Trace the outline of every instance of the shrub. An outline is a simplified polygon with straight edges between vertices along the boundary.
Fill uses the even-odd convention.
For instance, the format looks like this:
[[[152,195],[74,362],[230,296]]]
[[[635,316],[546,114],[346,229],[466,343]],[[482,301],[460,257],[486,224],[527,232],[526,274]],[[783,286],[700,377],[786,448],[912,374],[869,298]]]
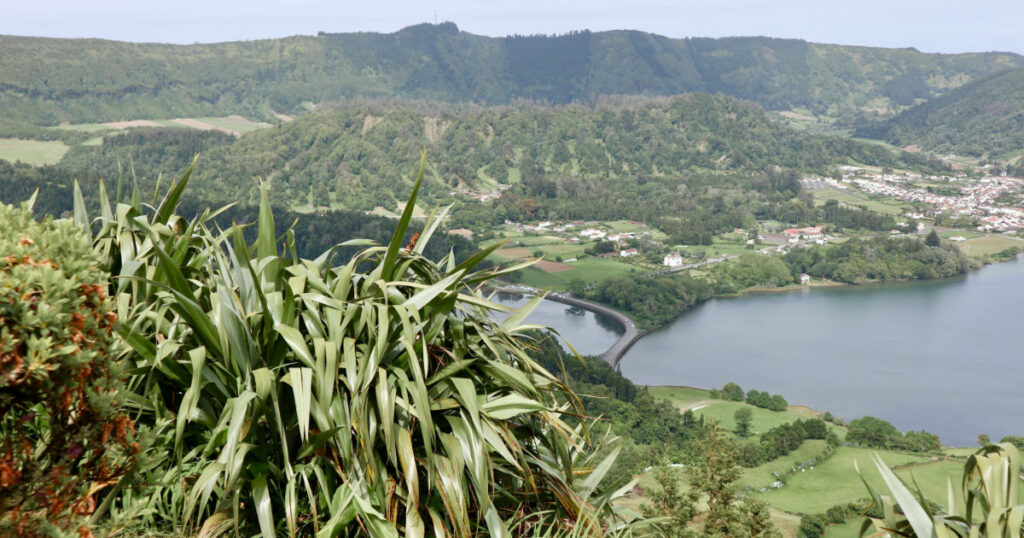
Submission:
[[[168,454],[159,472],[169,478],[144,493],[153,523],[192,533],[223,532],[270,537],[288,535],[454,536],[508,535],[510,525],[563,525],[567,520],[582,528],[596,528],[611,511],[609,491],[598,487],[618,451],[593,449],[586,429],[565,415],[582,416],[578,397],[527,353],[534,345],[520,324],[527,311],[498,324],[487,313],[502,306],[489,302],[477,287],[501,272],[474,269],[497,245],[458,264],[450,256],[435,264],[422,253],[445,213],[430,216],[421,233],[405,238],[420,180],[388,246],[378,246],[362,240],[349,243],[368,247],[346,262],[336,263],[328,252],[313,261],[296,257],[292,232],[277,233],[264,189],[254,244],[248,244],[239,226],[223,235],[209,230],[208,214],[187,222],[174,214],[175,202],[188,179],[187,173],[154,212],[139,205],[119,206],[116,219],[104,218],[95,248],[107,254],[111,273],[155,275],[150,281],[124,280],[124,301],[133,321],[121,331],[131,346],[130,355],[145,373],[132,381],[139,398],[152,403],[140,419],[162,428],[159,441]]]
[[[86,235],[69,220],[34,221],[29,207],[19,209],[0,204],[0,288],[0,535],[51,534],[57,530],[84,526],[84,517],[95,510],[97,493],[115,483],[132,468],[137,448],[132,420],[122,411],[122,370],[111,357],[119,350],[113,331],[116,315],[110,310],[106,295],[106,275],[101,271]]]

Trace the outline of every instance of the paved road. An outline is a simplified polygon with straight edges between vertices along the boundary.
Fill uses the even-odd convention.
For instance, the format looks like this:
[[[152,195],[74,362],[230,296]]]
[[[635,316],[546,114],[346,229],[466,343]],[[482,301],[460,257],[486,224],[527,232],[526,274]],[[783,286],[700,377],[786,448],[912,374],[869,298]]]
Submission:
[[[617,341],[603,353],[598,356],[616,368],[623,354],[638,340],[648,332],[638,329],[629,317],[618,311],[598,303],[574,297],[568,292],[548,293],[545,299],[578,307],[614,318],[623,328],[623,333]],[[661,271],[639,275],[645,277],[682,271],[724,261],[725,257],[710,258],[700,262],[666,269]],[[546,293],[541,290],[521,284],[515,284],[497,288],[500,291],[536,295]]]
[[[627,349],[647,332],[639,330],[629,317],[609,307],[593,302],[574,297],[569,293],[548,293],[545,298],[552,301],[578,307],[614,318],[623,328],[623,333],[615,343],[607,350],[598,356],[616,368],[619,361]],[[496,288],[500,291],[536,295],[544,293],[542,290],[519,284]]]

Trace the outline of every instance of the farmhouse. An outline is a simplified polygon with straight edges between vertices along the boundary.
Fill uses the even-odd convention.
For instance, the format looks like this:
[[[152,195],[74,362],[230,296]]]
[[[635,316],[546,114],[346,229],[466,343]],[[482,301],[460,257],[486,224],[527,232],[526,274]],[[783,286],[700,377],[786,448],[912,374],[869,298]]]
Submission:
[[[663,265],[670,267],[678,267],[682,266],[683,262],[682,256],[677,253],[670,253],[664,257]]]
[[[815,226],[813,227],[795,228],[783,230],[784,235],[791,239],[804,239],[811,240],[823,238],[822,226]]]

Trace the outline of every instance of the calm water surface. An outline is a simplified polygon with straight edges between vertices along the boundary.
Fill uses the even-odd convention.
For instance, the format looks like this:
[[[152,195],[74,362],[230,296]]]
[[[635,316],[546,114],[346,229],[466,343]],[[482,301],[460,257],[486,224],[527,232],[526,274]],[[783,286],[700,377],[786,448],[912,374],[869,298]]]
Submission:
[[[979,432],[998,439],[1005,435],[1024,435],[1024,363],[1021,352],[1024,334],[1024,260],[991,265],[962,278],[933,282],[805,290],[712,300],[637,342],[619,362],[623,374],[639,384],[719,387],[731,380],[745,388],[783,394],[792,404],[803,404],[850,420],[867,414],[885,418],[901,429],[923,429],[939,434],[946,445],[973,445]],[[576,329],[569,338],[593,339],[604,330],[596,326],[593,333]]]
[[[622,327],[613,320],[595,313],[546,300],[541,302],[528,318],[527,322],[553,328],[582,355],[598,355],[613,345],[622,333]],[[530,298],[519,295],[509,294],[498,294],[496,298],[501,303],[516,308],[524,306]]]

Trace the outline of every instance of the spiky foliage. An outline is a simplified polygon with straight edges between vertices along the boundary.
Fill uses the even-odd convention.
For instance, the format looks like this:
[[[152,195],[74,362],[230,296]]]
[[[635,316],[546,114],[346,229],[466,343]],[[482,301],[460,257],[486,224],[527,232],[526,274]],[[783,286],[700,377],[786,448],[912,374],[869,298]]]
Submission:
[[[138,203],[101,206],[100,230],[93,243],[117,278],[113,288],[135,371],[132,386],[141,417],[159,430],[168,453],[151,490],[129,502],[112,503],[111,510],[133,509],[176,531],[214,535],[243,528],[264,535],[507,536],[511,525],[565,525],[591,536],[603,533],[610,504],[598,486],[614,457],[591,463],[587,431],[564,421],[566,416],[583,414],[579,402],[567,387],[530,357],[524,331],[538,328],[522,322],[536,301],[499,324],[487,312],[508,309],[486,299],[479,287],[489,279],[514,269],[485,273],[473,270],[497,245],[457,264],[451,254],[436,264],[421,254],[447,211],[432,215],[420,236],[405,240],[423,170],[422,163],[413,194],[388,246],[368,246],[345,264],[334,264],[329,252],[313,261],[296,257],[291,230],[278,235],[264,188],[255,244],[248,244],[240,227],[223,232],[209,229],[210,213],[185,222],[173,210],[190,176],[187,172],[155,209]]]
[[[948,484],[947,505],[945,513],[935,511],[919,491],[912,493],[876,454],[874,463],[892,495],[877,494],[865,483],[873,501],[882,508],[883,516],[879,518],[869,518],[864,521],[860,535],[864,536],[873,527],[875,532],[870,536],[895,536],[938,538],[1016,538],[1024,535],[1024,504],[1020,504],[1021,458],[1017,448],[1010,443],[988,444],[968,458],[964,467],[961,486],[966,510],[961,514],[957,509],[952,483]]]
[[[106,297],[107,280],[85,234],[69,220],[34,221],[28,204],[20,210],[0,203],[0,334],[0,535],[32,536],[58,534],[64,530],[78,530],[89,534],[87,516],[95,510],[97,493],[118,482],[134,465],[136,445],[134,426],[120,406],[124,375],[113,357],[120,350],[113,329],[115,318]]]

